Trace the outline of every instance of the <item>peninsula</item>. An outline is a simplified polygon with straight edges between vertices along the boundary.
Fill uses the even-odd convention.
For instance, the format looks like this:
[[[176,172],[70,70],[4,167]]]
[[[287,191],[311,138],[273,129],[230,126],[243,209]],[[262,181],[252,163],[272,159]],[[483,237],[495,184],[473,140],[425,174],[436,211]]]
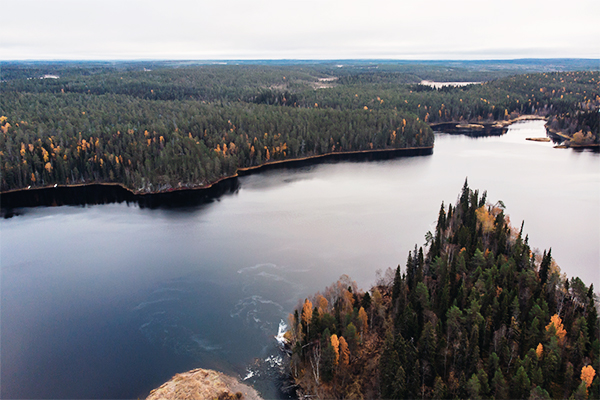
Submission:
[[[531,249],[523,230],[513,226],[501,205],[486,203],[486,194],[471,190],[466,182],[456,204],[440,207],[435,233],[426,235],[428,245],[409,252],[406,267],[391,270],[367,291],[363,291],[346,275],[321,292],[308,297],[289,317],[290,330],[286,334],[291,354],[289,375],[298,387],[299,397],[336,398],[583,398],[597,398],[600,393],[599,364],[600,335],[597,300],[593,284],[588,286],[577,277],[567,279],[551,257],[551,250],[541,252]]]

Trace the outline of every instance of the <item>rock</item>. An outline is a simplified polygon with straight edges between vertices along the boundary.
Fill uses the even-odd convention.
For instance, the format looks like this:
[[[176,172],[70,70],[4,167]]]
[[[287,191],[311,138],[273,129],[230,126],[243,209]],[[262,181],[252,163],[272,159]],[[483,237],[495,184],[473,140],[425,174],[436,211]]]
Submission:
[[[187,400],[208,399],[231,400],[237,399],[254,400],[262,400],[257,391],[253,388],[247,385],[241,383],[236,379],[219,372],[199,368],[176,375],[158,388],[151,391],[146,400]]]

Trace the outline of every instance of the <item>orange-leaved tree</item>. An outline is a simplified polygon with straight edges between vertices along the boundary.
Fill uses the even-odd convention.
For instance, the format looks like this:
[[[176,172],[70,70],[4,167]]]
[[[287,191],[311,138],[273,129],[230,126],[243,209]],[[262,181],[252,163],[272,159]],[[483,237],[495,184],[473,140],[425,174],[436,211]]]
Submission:
[[[328,310],[328,302],[326,298],[320,294],[319,293],[316,297],[316,306],[318,309],[321,316]]]
[[[307,333],[307,339],[309,335],[309,325],[311,321],[312,317],[313,307],[312,309],[312,304],[309,299],[305,299],[305,300],[302,311],[301,318],[304,323],[306,327]]]
[[[538,359],[541,359],[543,354],[543,347],[542,343],[539,343],[536,349],[536,354]]]
[[[343,368],[349,364],[350,357],[350,353],[348,345],[344,337],[340,336],[339,339],[339,346],[340,360],[340,364]]]
[[[335,353],[335,358],[334,365],[338,365],[339,359],[340,353],[339,355],[339,350],[340,342],[336,334],[332,334],[334,335],[331,335],[331,343]]]
[[[550,323],[546,326],[546,331],[550,332],[551,328],[553,327],[555,331],[555,334],[559,341],[559,343],[563,344],[565,339],[566,333],[567,333],[562,323],[562,319],[557,315],[559,314],[554,314],[551,318],[551,319]]]
[[[590,387],[593,381],[595,375],[595,371],[591,365],[587,365],[587,366],[582,367],[581,375],[581,379],[585,384],[587,389]]]

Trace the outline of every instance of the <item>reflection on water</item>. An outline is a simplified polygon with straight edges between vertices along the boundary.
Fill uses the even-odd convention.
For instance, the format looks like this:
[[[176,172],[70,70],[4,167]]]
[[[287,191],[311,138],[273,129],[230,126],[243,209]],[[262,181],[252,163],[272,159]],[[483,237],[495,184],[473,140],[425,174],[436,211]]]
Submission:
[[[239,182],[236,176],[216,183],[208,188],[195,190],[177,190],[154,194],[136,194],[118,185],[108,184],[94,184],[82,186],[64,186],[15,191],[3,194],[1,199],[2,209],[2,214],[5,218],[21,214],[24,207],[55,206],[81,206],[118,203],[134,204],[142,208],[155,209],[159,208],[176,209],[196,207],[209,203],[223,196],[236,193],[239,187]]]
[[[318,165],[291,170],[276,170],[241,178],[234,195],[219,197],[218,201],[172,209],[151,209],[125,203],[79,207],[29,208],[24,215],[2,221],[1,332],[2,398],[139,398],[177,373],[197,367],[212,368],[244,378],[269,398],[277,396],[280,350],[276,339],[281,323],[301,300],[348,273],[363,289],[375,281],[375,270],[404,265],[409,250],[425,242],[424,233],[434,228],[440,203],[454,203],[467,175],[471,188],[487,189],[489,201],[503,200],[515,226],[523,220],[533,248],[549,248],[564,272],[599,287],[600,159],[598,153],[553,149],[551,143],[527,142],[526,137],[543,136],[543,121],[514,124],[504,137],[474,138],[438,134],[434,155],[364,163],[348,162]]]

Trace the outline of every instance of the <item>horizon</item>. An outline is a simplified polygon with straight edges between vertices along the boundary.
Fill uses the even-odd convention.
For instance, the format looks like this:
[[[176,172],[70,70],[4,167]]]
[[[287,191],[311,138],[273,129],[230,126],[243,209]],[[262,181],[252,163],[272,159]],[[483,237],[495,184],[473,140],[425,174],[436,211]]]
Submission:
[[[588,61],[592,62],[596,61],[600,63],[600,57],[596,58],[592,57],[522,57],[520,58],[439,58],[416,58],[412,59],[400,58],[223,58],[219,59],[201,58],[105,58],[83,58],[79,59],[75,58],[55,58],[51,59],[37,58],[9,59],[0,59],[0,63],[39,62],[56,63],[79,62],[185,62],[208,63],[216,63],[239,62],[243,63],[258,62],[299,62],[304,63],[315,62],[319,63],[332,62],[376,62],[399,63],[412,63],[427,62],[436,63],[459,62],[471,63],[484,62],[517,62],[562,61]]]

